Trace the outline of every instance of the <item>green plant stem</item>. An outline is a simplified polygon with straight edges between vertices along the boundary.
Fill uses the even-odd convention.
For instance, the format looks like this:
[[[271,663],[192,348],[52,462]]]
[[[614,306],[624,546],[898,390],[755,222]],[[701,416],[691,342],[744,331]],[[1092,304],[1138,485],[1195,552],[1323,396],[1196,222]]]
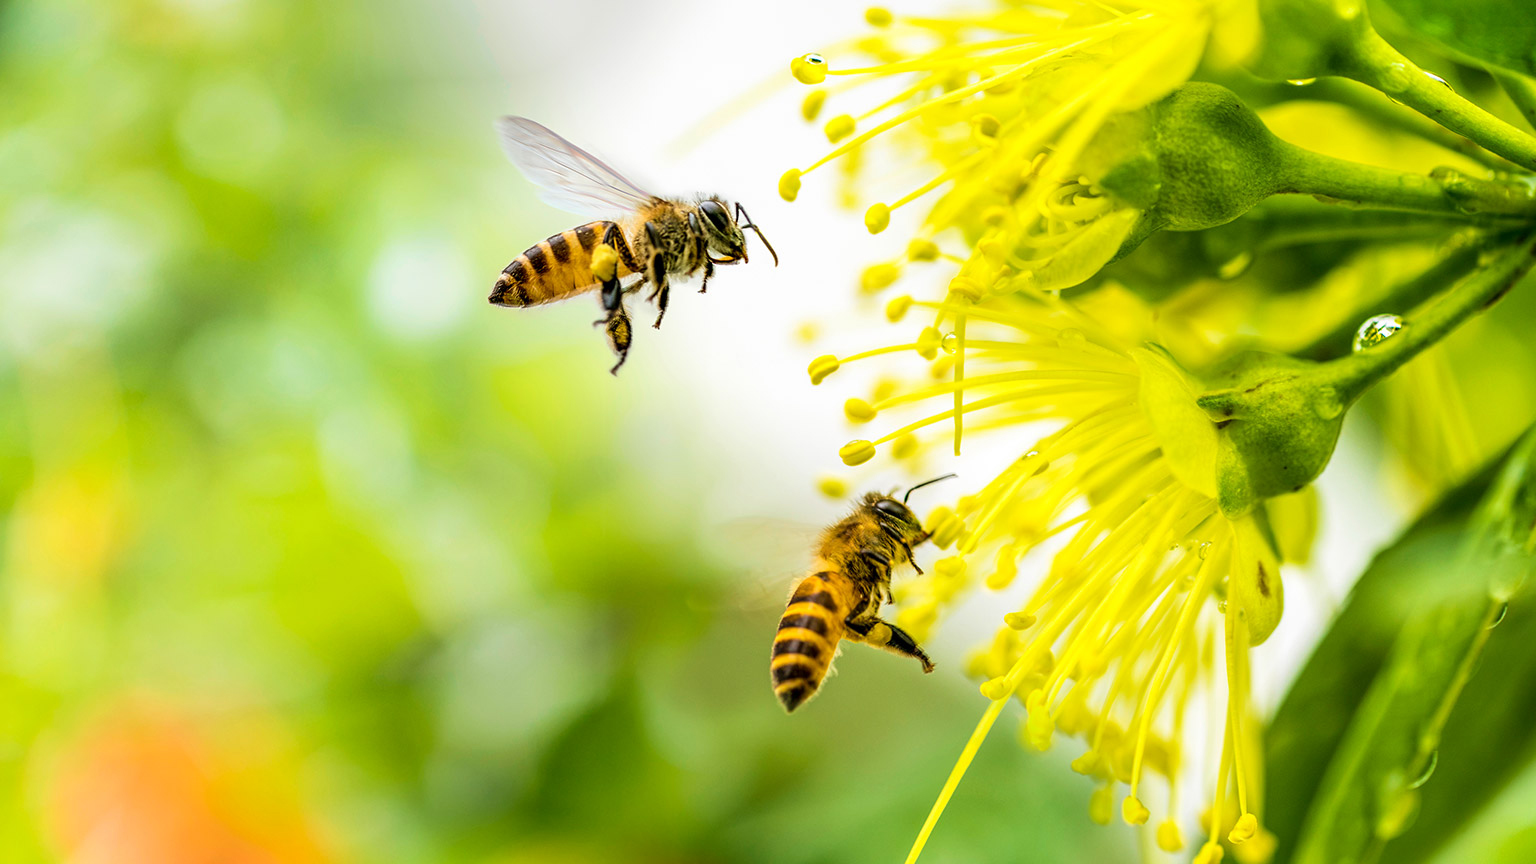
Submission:
[[[1495,302],[1536,264],[1536,249],[1527,235],[1436,300],[1425,303],[1405,318],[1403,329],[1380,344],[1321,365],[1311,372],[1308,377],[1316,376],[1320,385],[1333,387],[1338,402],[1347,407],[1369,388],[1442,339],[1475,314]]]
[[[1536,81],[1515,72],[1493,67],[1487,69],[1521,113],[1529,126],[1536,130]]]
[[[1342,74],[1378,89],[1393,99],[1423,114],[1439,124],[1476,142],[1488,150],[1502,156],[1527,169],[1536,170],[1536,139],[1463,98],[1444,82],[1431,76],[1395,49],[1372,30],[1367,30],[1358,38],[1350,42],[1345,56],[1340,58]]]
[[[1345,107],[1380,126],[1410,134],[1457,154],[1467,157],[1492,170],[1505,172],[1519,168],[1515,164],[1486,150],[1470,139],[1437,124],[1416,112],[1405,110],[1379,91],[1354,80],[1335,77],[1318,79],[1313,83],[1302,86],[1287,84],[1270,84],[1237,88],[1245,99],[1256,106],[1299,100],[1328,102]]]
[[[1521,179],[1488,180],[1466,177],[1453,170],[1441,169],[1430,175],[1402,172],[1325,156],[1290,144],[1281,147],[1282,173],[1287,180],[1280,191],[1318,196],[1343,205],[1429,213],[1518,217],[1529,219],[1536,216],[1536,186]]]
[[[1351,310],[1334,330],[1293,354],[1301,358],[1324,361],[1346,355],[1361,322],[1373,315],[1414,308],[1470,272],[1486,247],[1485,242],[1460,246],[1417,276],[1399,283],[1385,294]]]

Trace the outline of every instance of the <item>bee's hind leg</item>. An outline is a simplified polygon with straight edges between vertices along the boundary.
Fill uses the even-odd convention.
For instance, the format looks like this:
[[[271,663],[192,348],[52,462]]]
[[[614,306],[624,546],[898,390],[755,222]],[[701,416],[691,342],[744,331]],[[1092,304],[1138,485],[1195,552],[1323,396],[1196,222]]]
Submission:
[[[898,655],[915,658],[920,662],[925,673],[931,673],[935,667],[930,659],[908,632],[873,615],[860,619],[851,617],[845,622],[849,639],[867,644]]]
[[[593,323],[597,325],[603,325],[611,349],[618,358],[618,362],[609,371],[616,376],[619,368],[625,363],[632,338],[632,329],[629,317],[623,306],[623,291],[619,280],[615,278],[604,283],[601,289],[601,300],[607,314],[605,318]]]

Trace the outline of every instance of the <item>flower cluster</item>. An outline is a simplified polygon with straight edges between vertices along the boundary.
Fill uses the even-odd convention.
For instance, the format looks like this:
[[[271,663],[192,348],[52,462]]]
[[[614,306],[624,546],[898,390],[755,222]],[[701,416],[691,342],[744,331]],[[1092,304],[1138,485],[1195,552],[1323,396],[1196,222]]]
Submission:
[[[1536,218],[1536,187],[1520,174],[1527,142],[1453,92],[1421,86],[1429,77],[1384,44],[1360,14],[1305,0],[1059,0],[942,17],[905,17],[870,9],[871,35],[842,46],[841,55],[873,58],[867,66],[809,53],[790,64],[795,78],[812,87],[802,114],[814,121],[855,87],[888,82],[890,93],[866,110],[825,121],[830,153],[781,177],[780,195],[794,201],[807,174],[841,158],[857,180],[876,142],[922,167],[927,179],[864,212],[870,233],[887,231],[894,211],[929,201],[903,256],[866,269],[860,287],[872,294],[896,285],[912,262],[945,262],[954,268],[941,297],[889,299],[885,315],[896,326],[921,315],[915,336],[857,354],[818,356],[808,369],[815,385],[849,363],[915,352],[930,372],[845,402],[844,415],[856,425],[899,416],[881,435],[849,442],[839,454],[850,467],[872,461],[883,447],[899,462],[933,452],[945,427],[958,457],[967,430],[1009,439],[1019,455],[999,473],[925,520],[935,544],[951,553],[897,591],[900,623],[922,639],[956,600],[979,587],[1001,592],[1037,560],[1046,572],[969,664],[990,703],[912,849],[914,861],[981,742],[1013,699],[1025,706],[1022,741],[1043,751],[1058,732],[1082,742],[1073,768],[1096,782],[1091,815],[1108,823],[1121,783],[1120,815],[1134,826],[1156,821],[1155,842],[1167,852],[1184,848],[1179,790],[1198,786],[1209,805],[1196,862],[1269,860],[1275,840],[1263,827],[1261,747],[1251,698],[1250,650],[1270,637],[1283,615],[1282,562],[1305,561],[1317,515],[1309,484],[1329,463],[1346,411],[1367,391],[1498,298],[1530,267],[1529,227]],[[1265,75],[1314,68],[1319,75],[1349,75],[1427,113],[1478,144],[1455,158],[1500,169],[1485,178],[1446,168],[1422,172],[1354,163],[1282,139],[1231,85],[1254,88],[1239,64]],[[1439,454],[1427,474],[1444,484],[1482,458],[1457,399],[1415,446]],[[1402,257],[1420,268],[1385,280],[1363,277],[1360,262],[1426,238],[1440,242],[1443,255]],[[1300,293],[1319,324],[1307,338],[1263,326],[1255,311],[1295,304]],[[1454,377],[1436,351],[1405,373],[1436,392],[1455,394]],[[1197,703],[1220,705],[1219,733],[1204,745],[1186,735],[1186,720]],[[1398,125],[1430,148],[1461,146],[1432,123]],[[1286,105],[1314,81],[1275,82],[1259,106]],[[1312,15],[1333,49],[1319,53],[1298,33],[1296,15]],[[1372,303],[1405,313],[1373,317],[1353,333]],[[1300,262],[1274,259],[1278,250],[1299,250]],[[1271,197],[1300,191],[1317,200]]]

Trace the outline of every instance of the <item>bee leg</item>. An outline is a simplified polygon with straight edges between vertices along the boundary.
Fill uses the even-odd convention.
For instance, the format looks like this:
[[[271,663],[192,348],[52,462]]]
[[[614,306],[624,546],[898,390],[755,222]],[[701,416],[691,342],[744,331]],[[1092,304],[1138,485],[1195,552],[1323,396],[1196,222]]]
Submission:
[[[601,289],[601,299],[607,314],[606,318],[593,323],[603,325],[611,349],[618,358],[618,362],[609,371],[616,376],[618,370],[625,362],[632,338],[632,330],[629,318],[623,306],[623,291],[619,280],[615,278],[604,283]]]
[[[669,287],[660,233],[653,223],[647,221],[645,228],[648,244],[650,248],[646,274],[653,287],[648,299],[655,301],[659,307],[659,313],[653,327],[659,330],[667,308],[669,293]]]
[[[714,274],[714,264],[706,257],[703,270],[703,274],[701,286],[698,293],[706,293],[708,281]]]
[[[844,622],[850,634],[846,637],[898,655],[915,658],[920,662],[925,673],[931,673],[935,667],[931,660],[916,642],[914,638],[904,630],[877,617],[870,617],[860,620],[852,618]]]

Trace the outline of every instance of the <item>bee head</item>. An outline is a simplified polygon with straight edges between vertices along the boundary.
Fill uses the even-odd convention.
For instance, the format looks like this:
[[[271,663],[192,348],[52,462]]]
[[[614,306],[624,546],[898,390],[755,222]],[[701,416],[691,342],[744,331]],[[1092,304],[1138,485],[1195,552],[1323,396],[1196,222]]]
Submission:
[[[710,259],[716,264],[733,264],[739,261],[744,262],[748,260],[744,230],[751,229],[756,233],[773,256],[776,267],[778,263],[777,255],[760,230],[750,219],[745,210],[738,202],[735,206],[735,218],[731,213],[726,203],[718,198],[706,198],[697,206],[703,218],[702,224],[709,250],[722,257]]]
[[[903,498],[898,501],[894,496],[877,493],[871,493],[865,497],[864,504],[872,509],[878,518],[895,528],[912,543],[918,543],[927,538],[928,534],[923,528],[919,519],[906,503],[912,492],[924,486],[957,476],[949,474],[916,485],[907,490]]]

